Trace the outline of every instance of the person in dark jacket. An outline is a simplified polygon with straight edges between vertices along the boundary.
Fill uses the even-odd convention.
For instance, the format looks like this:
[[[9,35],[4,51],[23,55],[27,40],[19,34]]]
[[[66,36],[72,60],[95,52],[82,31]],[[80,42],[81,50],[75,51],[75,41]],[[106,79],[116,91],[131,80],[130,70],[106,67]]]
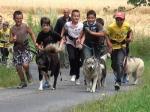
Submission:
[[[66,22],[71,21],[71,17],[69,16],[70,12],[68,8],[65,8],[63,11],[63,16],[59,17],[56,23],[54,30],[55,31],[61,35],[61,32],[63,27]],[[67,57],[68,57],[67,54],[66,48],[64,52],[61,52],[59,53],[60,57],[60,61],[61,67],[65,67],[63,66],[67,67],[67,63],[69,63]],[[67,33],[64,33],[64,37],[66,34]]]

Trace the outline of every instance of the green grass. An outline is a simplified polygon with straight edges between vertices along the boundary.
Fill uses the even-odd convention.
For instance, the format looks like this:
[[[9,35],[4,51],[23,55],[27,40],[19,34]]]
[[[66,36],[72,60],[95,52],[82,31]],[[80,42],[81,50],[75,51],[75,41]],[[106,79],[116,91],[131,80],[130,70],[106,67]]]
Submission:
[[[149,112],[150,108],[150,85],[150,75],[149,77],[150,72],[149,68],[150,64],[150,59],[149,61],[150,53],[149,51],[150,47],[150,38],[145,38],[147,39],[143,39],[136,41],[135,41],[130,45],[131,51],[131,55],[137,56],[143,58],[145,63],[145,69],[144,73],[142,77],[142,83],[132,90],[127,92],[119,92],[116,94],[112,96],[108,97],[104,96],[104,99],[91,102],[88,102],[84,104],[81,104],[77,106],[70,109],[69,112]]]
[[[19,82],[18,76],[15,69],[13,68],[7,68],[4,66],[0,65],[0,87],[11,87],[17,85]]]

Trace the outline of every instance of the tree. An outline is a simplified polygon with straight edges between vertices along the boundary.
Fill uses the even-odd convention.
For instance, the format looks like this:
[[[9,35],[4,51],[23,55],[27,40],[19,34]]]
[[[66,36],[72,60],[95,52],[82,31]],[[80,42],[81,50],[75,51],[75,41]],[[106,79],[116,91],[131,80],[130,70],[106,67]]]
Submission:
[[[134,5],[135,7],[140,6],[150,6],[150,0],[128,0],[128,2],[126,3]]]

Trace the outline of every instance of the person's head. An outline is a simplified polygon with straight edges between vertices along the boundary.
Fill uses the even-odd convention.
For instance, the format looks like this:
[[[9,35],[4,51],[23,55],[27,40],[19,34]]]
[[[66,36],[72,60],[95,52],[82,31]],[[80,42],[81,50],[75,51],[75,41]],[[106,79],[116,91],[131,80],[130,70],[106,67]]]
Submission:
[[[70,10],[67,8],[66,8],[63,10],[64,18],[68,18],[70,13]]]
[[[116,12],[114,16],[115,20],[116,20],[116,23],[120,28],[124,22],[125,18],[125,13],[123,12]]]
[[[13,13],[13,18],[17,26],[20,26],[22,23],[23,17],[23,13],[20,11],[18,10]]]
[[[2,16],[0,14],[0,24],[2,24]]]
[[[78,23],[78,22],[80,18],[80,11],[76,9],[74,9],[73,11],[72,9],[71,18],[73,23]]]
[[[3,24],[3,30],[6,31],[9,26],[9,24],[6,20],[5,22],[3,22],[2,26]]]
[[[87,13],[87,22],[90,24],[94,24],[94,23],[96,20],[96,12],[93,10],[89,10]]]
[[[102,25],[103,27],[104,25],[104,20],[101,18],[97,18],[96,21]]]
[[[41,27],[43,32],[49,32],[51,29],[50,25],[51,27],[51,24],[50,19],[47,17],[42,17],[40,21]]]

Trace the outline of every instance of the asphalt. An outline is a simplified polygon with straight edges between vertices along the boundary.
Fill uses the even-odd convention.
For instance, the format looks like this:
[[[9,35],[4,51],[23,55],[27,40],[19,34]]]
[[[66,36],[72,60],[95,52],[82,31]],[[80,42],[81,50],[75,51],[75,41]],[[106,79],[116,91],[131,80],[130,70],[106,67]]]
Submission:
[[[82,70],[81,71],[81,77],[80,79],[81,83],[80,85],[76,85],[72,82],[70,80],[71,77],[69,75],[69,69],[61,69],[62,74],[61,78],[59,75],[58,81],[57,88],[56,90],[47,89],[43,91],[39,91],[38,88],[39,85],[38,78],[37,66],[35,64],[31,64],[30,66],[30,70],[34,80],[34,83],[23,89],[16,89],[16,87],[1,89],[0,90],[0,112],[61,112],[65,111],[66,112],[67,109],[72,107],[76,105],[95,100],[100,100],[106,97],[106,96],[113,95],[119,93],[115,91],[113,86],[114,82],[114,78],[111,72],[108,73],[106,78],[105,87],[98,90],[94,93],[86,92],[86,90],[83,79]],[[128,90],[132,88],[133,87],[129,84],[122,86],[120,92],[124,91],[123,92]],[[62,76],[62,81],[59,79],[61,79]]]

